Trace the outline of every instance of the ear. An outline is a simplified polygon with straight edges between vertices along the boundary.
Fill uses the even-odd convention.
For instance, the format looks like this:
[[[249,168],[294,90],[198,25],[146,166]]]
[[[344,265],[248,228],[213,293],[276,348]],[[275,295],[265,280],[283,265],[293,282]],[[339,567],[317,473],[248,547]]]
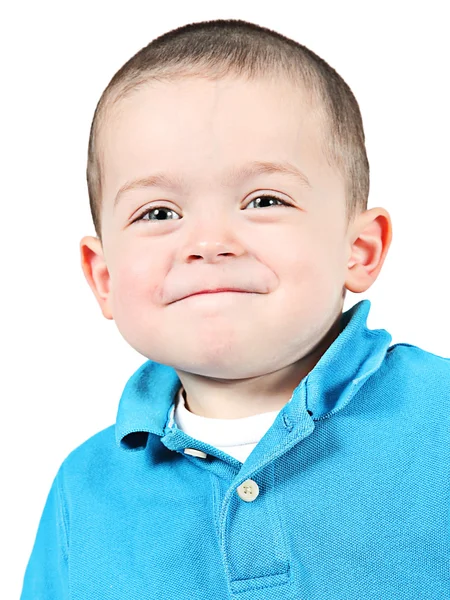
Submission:
[[[366,291],[376,280],[384,262],[392,239],[392,226],[389,213],[384,208],[373,208],[357,216],[349,229],[351,249],[351,254],[347,267],[347,277],[345,283],[345,288],[352,292],[358,293]]]
[[[97,237],[87,236],[82,239],[80,243],[81,263],[84,274],[99,304],[105,318],[112,320],[113,318],[110,303],[111,303],[110,294],[110,276],[105,261],[101,242]]]

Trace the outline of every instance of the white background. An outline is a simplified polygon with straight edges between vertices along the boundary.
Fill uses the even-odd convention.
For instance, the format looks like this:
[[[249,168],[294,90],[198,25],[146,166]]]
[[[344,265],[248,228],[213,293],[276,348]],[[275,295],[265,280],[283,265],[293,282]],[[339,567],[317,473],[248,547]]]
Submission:
[[[227,3],[177,2],[48,2],[11,2],[1,18],[1,221],[1,431],[1,518],[2,570],[0,598],[19,598],[23,576],[43,506],[54,475],[68,453],[90,436],[114,422],[119,399],[127,379],[146,359],[125,343],[112,321],[105,321],[81,271],[78,243],[83,235],[95,234],[89,211],[85,167],[89,129],[95,106],[110,78],[127,59],[156,36],[186,23],[217,18],[242,18],[279,31],[305,45],[328,61],[352,87],[362,109],[371,171],[370,207],[384,206],[392,215],[394,238],[379,280],[363,295],[348,294],[345,310],[365,297],[373,301],[368,326],[388,329],[395,342],[408,342],[445,357],[450,356],[449,285],[449,105],[449,40],[445,2],[277,1],[272,3],[232,1]]]

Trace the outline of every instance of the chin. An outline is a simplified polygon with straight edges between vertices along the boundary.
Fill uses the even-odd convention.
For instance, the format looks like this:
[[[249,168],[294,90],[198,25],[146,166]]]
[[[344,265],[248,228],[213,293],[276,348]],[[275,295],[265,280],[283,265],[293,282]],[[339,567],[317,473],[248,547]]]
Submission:
[[[172,365],[176,370],[216,379],[233,380],[246,379],[263,375],[269,372],[276,370],[280,367],[272,364],[270,360],[264,361],[263,357],[253,355],[251,361],[249,361],[247,352],[245,356],[234,352],[227,352],[226,355],[209,354],[208,356],[194,356],[191,354],[188,362],[185,358],[179,361],[175,361]]]

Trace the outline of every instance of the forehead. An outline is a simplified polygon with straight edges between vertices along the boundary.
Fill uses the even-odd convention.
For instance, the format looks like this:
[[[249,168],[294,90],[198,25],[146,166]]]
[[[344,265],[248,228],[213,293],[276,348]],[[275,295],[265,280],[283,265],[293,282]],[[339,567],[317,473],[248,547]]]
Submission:
[[[304,89],[294,86],[281,78],[249,80],[229,77],[217,80],[193,78],[147,83],[111,105],[108,110],[101,131],[100,144],[102,151],[103,201],[113,198],[118,189],[132,179],[149,176],[154,172],[171,171],[193,186],[213,186],[226,177],[226,173],[251,161],[293,162],[302,172],[308,171],[308,178],[318,179],[329,166],[323,154],[324,134],[320,107],[313,103]]]

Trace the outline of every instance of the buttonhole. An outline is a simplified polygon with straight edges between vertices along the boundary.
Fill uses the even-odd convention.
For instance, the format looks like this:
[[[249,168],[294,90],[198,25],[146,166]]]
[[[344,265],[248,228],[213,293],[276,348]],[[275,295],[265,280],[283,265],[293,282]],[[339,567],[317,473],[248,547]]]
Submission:
[[[287,416],[285,415],[283,415],[283,420],[285,426],[288,430],[290,433],[292,429],[293,427],[293,426],[290,422]]]

